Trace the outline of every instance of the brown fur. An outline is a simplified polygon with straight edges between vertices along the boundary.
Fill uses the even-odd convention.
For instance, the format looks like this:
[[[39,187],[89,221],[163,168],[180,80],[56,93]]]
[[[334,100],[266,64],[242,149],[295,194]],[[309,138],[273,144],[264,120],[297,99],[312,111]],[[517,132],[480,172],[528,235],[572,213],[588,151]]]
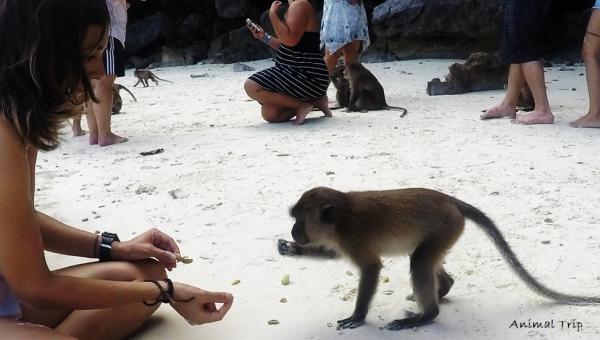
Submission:
[[[373,74],[365,67],[360,63],[353,63],[348,65],[343,69],[344,77],[348,82],[349,88],[349,97],[347,106],[349,111],[358,111],[385,110],[392,109],[402,111],[402,117],[408,112],[405,108],[389,106],[386,102],[385,95],[383,87]]]
[[[160,80],[172,83],[171,81],[164,79],[160,78],[153,73],[153,72],[148,69],[137,69],[134,71],[134,75],[138,80],[133,86],[135,87],[141,82],[144,87],[148,87],[149,86],[148,81],[149,80],[153,81],[157,86],[158,84],[158,80]]]
[[[413,291],[412,299],[417,302],[421,312],[417,314],[408,314],[406,318],[392,321],[385,328],[395,330],[416,327],[430,322],[439,314],[439,300],[448,293],[454,282],[444,269],[442,265],[446,253],[454,244],[463,232],[465,219],[470,219],[482,228],[491,239],[517,275],[534,291],[551,299],[568,304],[600,304],[600,297],[585,297],[562,294],[545,287],[535,279],[525,270],[496,226],[484,213],[470,205],[453,197],[433,190],[417,188],[382,191],[350,192],[346,193],[327,188],[318,187],[305,192],[289,212],[296,220],[292,230],[292,235],[298,247],[324,246],[347,255],[361,270],[359,289],[354,313],[348,318],[338,321],[338,328],[354,328],[363,324],[368,311],[368,307],[377,287],[382,255],[394,255],[409,254]]]
[[[336,97],[338,108],[348,107],[349,100],[350,96],[349,82],[344,76],[344,65],[337,65],[334,72],[331,76],[331,79],[337,91],[336,93]]]
[[[122,89],[129,93],[135,102],[137,102],[137,100],[131,91],[130,91],[124,86],[120,84],[113,84],[113,98],[112,113],[115,114],[119,114],[122,107],[122,102],[123,104],[122,98],[120,95],[120,90]]]

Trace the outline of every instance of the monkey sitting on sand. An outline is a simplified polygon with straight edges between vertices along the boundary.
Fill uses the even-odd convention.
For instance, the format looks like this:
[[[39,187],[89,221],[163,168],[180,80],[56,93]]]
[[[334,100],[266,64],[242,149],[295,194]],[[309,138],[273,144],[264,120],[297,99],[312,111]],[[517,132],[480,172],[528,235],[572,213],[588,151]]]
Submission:
[[[122,98],[119,93],[121,89],[122,89],[129,93],[132,97],[135,102],[137,102],[137,100],[135,96],[124,86],[120,84],[115,83],[114,85],[113,83],[113,98],[112,113],[115,114],[119,114],[122,107]]]
[[[291,233],[295,242],[279,241],[279,250],[296,252],[299,248],[309,254],[319,253],[318,247],[323,247],[345,255],[360,268],[360,280],[357,299],[354,311],[350,317],[338,321],[338,328],[355,328],[363,324],[379,280],[379,274],[382,267],[381,255],[409,254],[413,293],[411,299],[417,302],[421,313],[407,313],[406,318],[392,321],[384,327],[390,330],[398,330],[420,326],[431,322],[439,314],[439,300],[447,294],[455,281],[444,269],[443,264],[446,253],[459,238],[464,228],[465,218],[475,222],[489,237],[518,277],[525,282],[530,289],[546,297],[561,303],[579,305],[600,304],[600,296],[577,296],[564,294],[548,288],[536,280],[521,264],[492,220],[476,208],[458,199],[433,190],[418,188],[382,191],[350,192],[346,193],[320,186],[305,192],[289,212],[295,220]]]
[[[344,76],[344,65],[338,65],[335,69],[333,74],[331,76],[331,80],[337,91],[336,94],[336,99],[338,107],[333,109],[348,107],[349,100],[350,96],[349,82]]]
[[[381,84],[371,72],[360,63],[353,63],[345,66],[339,65],[332,76],[332,80],[338,92],[337,99],[340,106],[345,105],[349,111],[360,111],[364,112],[374,110],[386,110],[391,109],[401,111],[401,118],[408,112],[405,108],[390,106],[386,102],[384,90]],[[343,77],[346,81],[342,81],[338,75],[343,72]]]
[[[141,82],[144,88],[149,86],[148,81],[149,80],[153,81],[157,86],[158,84],[158,80],[160,80],[172,83],[171,81],[160,78],[153,73],[153,72],[148,69],[135,69],[133,75],[139,80],[132,86],[135,87]]]

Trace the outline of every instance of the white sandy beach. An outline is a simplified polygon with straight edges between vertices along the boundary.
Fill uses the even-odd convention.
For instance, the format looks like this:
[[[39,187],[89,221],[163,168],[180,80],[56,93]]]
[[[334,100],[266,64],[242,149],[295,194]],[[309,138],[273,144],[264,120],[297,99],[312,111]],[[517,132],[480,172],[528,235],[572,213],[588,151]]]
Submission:
[[[195,284],[208,290],[232,292],[236,298],[232,309],[222,322],[192,327],[165,305],[136,339],[289,339],[600,339],[600,306],[562,306],[534,294],[515,276],[482,231],[469,221],[462,237],[447,257],[446,269],[457,279],[434,324],[397,333],[379,329],[388,322],[403,317],[404,310],[416,310],[416,305],[404,299],[411,292],[407,257],[385,258],[382,273],[390,281],[380,284],[364,326],[353,330],[336,331],[335,322],[352,314],[359,272],[346,260],[319,260],[283,257],[276,252],[277,238],[289,238],[293,221],[287,212],[303,192],[315,186],[328,186],[342,190],[365,190],[424,187],[440,190],[477,206],[494,219],[523,263],[540,281],[557,290],[575,294],[600,295],[600,130],[571,128],[566,125],[587,110],[587,91],[581,65],[568,72],[549,67],[546,73],[550,103],[557,116],[555,125],[525,126],[511,124],[508,119],[480,122],[481,111],[501,101],[503,90],[435,97],[425,95],[426,82],[435,77],[443,78],[453,60],[417,60],[366,65],[383,84],[389,104],[406,107],[410,113],[401,119],[396,111],[357,113],[334,111],[334,118],[322,118],[320,113],[311,113],[305,125],[269,124],[261,119],[258,104],[248,99],[241,85],[252,72],[232,72],[232,65],[197,65],[153,70],[160,77],[175,82],[135,88],[131,69],[119,81],[137,95],[137,104],[123,91],[123,114],[113,116],[113,131],[131,139],[123,144],[103,148],[88,145],[87,137],[72,138],[66,126],[62,148],[39,156],[36,201],[38,209],[65,222],[90,231],[114,231],[124,240],[155,226],[176,238],[183,253],[195,260],[172,271],[172,280]],[[553,322],[554,329],[511,328],[512,321],[523,322]],[[52,269],[78,263],[82,260],[47,254]],[[273,64],[268,60],[246,63],[260,70]],[[164,153],[141,157],[140,152],[164,147]],[[581,329],[567,328],[566,322],[580,322]],[[291,283],[285,287],[280,281],[289,273]],[[332,103],[336,93],[331,85],[329,95]],[[278,325],[266,324],[271,318],[279,321]],[[189,78],[207,72],[209,77]]]

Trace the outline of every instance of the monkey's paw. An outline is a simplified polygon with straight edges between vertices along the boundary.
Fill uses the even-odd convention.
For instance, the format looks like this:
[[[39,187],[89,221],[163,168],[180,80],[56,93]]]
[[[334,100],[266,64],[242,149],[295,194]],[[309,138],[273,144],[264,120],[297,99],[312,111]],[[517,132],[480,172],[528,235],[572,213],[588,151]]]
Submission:
[[[397,331],[398,330],[413,328],[427,324],[432,322],[432,319],[428,320],[427,318],[423,318],[421,314],[414,313],[407,310],[405,313],[407,317],[403,319],[398,319],[391,322],[386,325],[384,329]]]
[[[282,255],[289,255],[287,256],[299,255],[299,250],[297,245],[296,242],[284,240],[285,239],[279,239],[278,242],[278,252]]]
[[[361,318],[352,316],[351,317],[337,321],[337,330],[344,329],[353,329],[363,325],[364,323],[364,317]]]

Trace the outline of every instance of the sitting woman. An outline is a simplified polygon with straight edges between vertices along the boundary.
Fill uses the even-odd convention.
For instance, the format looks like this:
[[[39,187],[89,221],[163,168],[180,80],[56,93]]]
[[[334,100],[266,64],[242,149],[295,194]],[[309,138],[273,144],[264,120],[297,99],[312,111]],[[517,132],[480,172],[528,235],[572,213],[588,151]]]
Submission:
[[[291,0],[284,21],[277,15],[281,9],[282,1],[274,1],[268,13],[277,37],[272,37],[256,24],[248,26],[255,38],[259,39],[272,48],[278,50],[275,62],[275,66],[252,75],[244,84],[248,96],[262,104],[261,112],[264,119],[272,123],[288,121],[296,116],[294,124],[299,125],[303,123],[307,114],[315,107],[324,112],[326,116],[331,117],[326,94],[330,81],[326,65],[320,50],[320,15],[323,5],[323,0]]]
[[[128,336],[140,327],[163,302],[169,304],[192,325],[221,320],[231,306],[234,297],[227,293],[214,293],[169,280],[165,271],[176,267],[177,244],[172,238],[153,228],[131,240],[121,242],[116,234],[106,233],[99,235],[70,227],[36,210],[34,200],[37,150],[51,150],[58,147],[60,130],[64,121],[78,113],[75,109],[88,97],[96,101],[89,80],[104,77],[102,54],[108,42],[109,13],[104,0],[13,0],[0,2],[0,118],[0,327],[2,339],[120,339]],[[44,251],[89,258],[100,258],[100,262],[87,263],[50,272],[44,256]],[[214,303],[223,303],[218,310]]]

